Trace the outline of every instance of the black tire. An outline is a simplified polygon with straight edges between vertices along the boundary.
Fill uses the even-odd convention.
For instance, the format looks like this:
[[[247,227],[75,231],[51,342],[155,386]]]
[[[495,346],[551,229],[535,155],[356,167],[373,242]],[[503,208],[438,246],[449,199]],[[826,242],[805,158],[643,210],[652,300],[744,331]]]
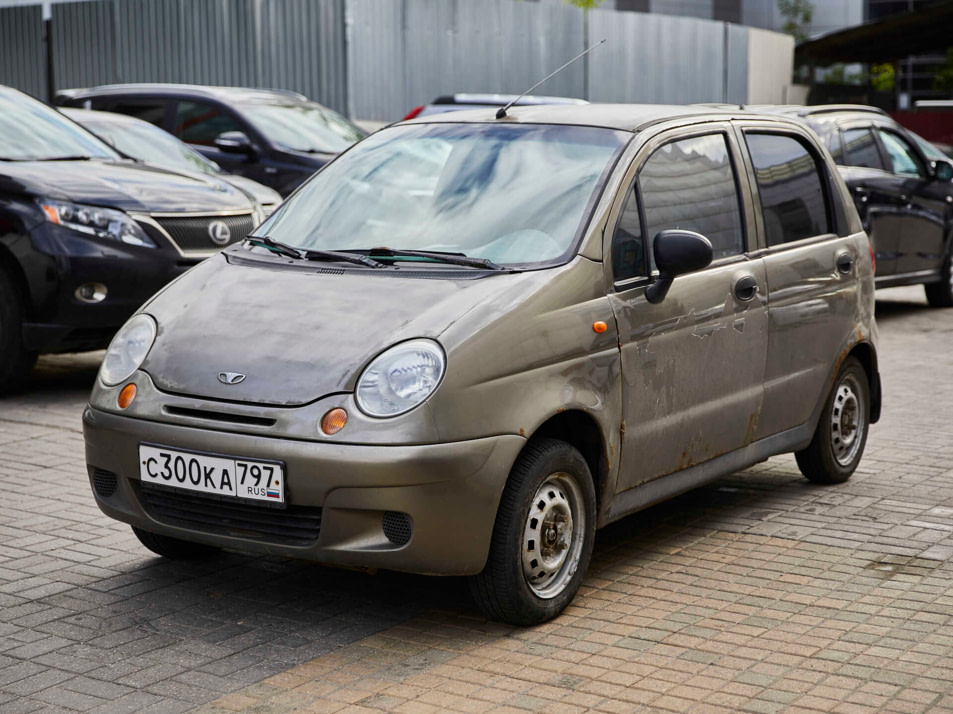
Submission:
[[[194,543],[171,537],[144,531],[132,525],[132,530],[138,539],[147,549],[160,556],[175,560],[187,560],[204,558],[214,555],[219,552],[219,548],[203,544]]]
[[[17,391],[25,387],[30,373],[36,360],[36,353],[25,350],[22,339],[23,319],[24,311],[19,294],[12,282],[0,266],[0,395]]]
[[[589,564],[593,548],[596,518],[596,499],[592,476],[585,460],[577,449],[562,441],[546,438],[531,441],[519,456],[510,474],[499,505],[487,563],[482,573],[469,579],[470,590],[477,605],[487,617],[515,625],[533,625],[547,621],[561,613],[577,593]],[[537,528],[540,549],[538,560],[531,554],[537,539],[531,537],[533,528]],[[554,572],[545,573],[546,557],[550,557]],[[529,577],[534,577],[540,588],[530,586]],[[534,569],[532,576],[524,573],[524,567]],[[572,530],[567,544],[564,536]],[[528,565],[524,566],[524,546]],[[564,520],[567,511],[572,520]],[[542,490],[547,483],[551,490]],[[544,547],[547,540],[551,548]]]
[[[942,281],[935,283],[925,284],[924,287],[927,300],[931,307],[938,308],[948,308],[953,307],[953,253],[945,258],[942,274]]]
[[[800,471],[810,481],[820,484],[833,484],[846,482],[854,472],[862,457],[869,431],[871,402],[868,376],[860,362],[855,357],[848,357],[841,367],[826,401],[818,424],[811,442],[807,448],[795,454]]]

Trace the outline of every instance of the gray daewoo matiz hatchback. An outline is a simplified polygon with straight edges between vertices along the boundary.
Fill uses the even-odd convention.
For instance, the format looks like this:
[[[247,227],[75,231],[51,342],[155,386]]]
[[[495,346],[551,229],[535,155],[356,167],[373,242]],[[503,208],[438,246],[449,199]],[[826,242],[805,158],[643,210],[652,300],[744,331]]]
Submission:
[[[88,475],[101,510],[130,524],[145,547],[170,558],[223,548],[427,574],[470,575],[475,601],[491,617],[523,625],[557,615],[576,594],[591,557],[595,529],[680,492],[784,452],[795,452],[803,475],[818,483],[844,482],[855,471],[880,408],[871,250],[854,208],[828,153],[806,127],[789,119],[696,107],[588,105],[514,108],[497,120],[494,109],[432,116],[386,128],[356,145],[312,178],[248,239],[192,269],[143,306],[111,343],[84,416]]]

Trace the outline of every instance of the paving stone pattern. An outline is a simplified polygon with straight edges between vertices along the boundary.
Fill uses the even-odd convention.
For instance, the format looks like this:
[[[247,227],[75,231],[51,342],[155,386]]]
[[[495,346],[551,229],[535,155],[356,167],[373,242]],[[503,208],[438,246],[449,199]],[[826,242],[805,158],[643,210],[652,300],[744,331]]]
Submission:
[[[202,562],[165,564],[141,548],[126,527],[102,516],[91,500],[84,472],[79,416],[99,355],[46,358],[27,394],[0,402],[0,482],[7,496],[0,507],[0,711],[184,711],[199,705],[202,712],[513,711],[751,711],[953,711],[953,379],[953,314],[926,308],[919,288],[886,291],[878,304],[885,397],[884,418],[874,427],[860,471],[848,484],[819,488],[799,477],[792,457],[779,457],[601,530],[592,567],[579,597],[563,616],[543,626],[519,630],[484,621],[476,614],[461,581],[386,574],[368,575],[281,560],[228,554]]]

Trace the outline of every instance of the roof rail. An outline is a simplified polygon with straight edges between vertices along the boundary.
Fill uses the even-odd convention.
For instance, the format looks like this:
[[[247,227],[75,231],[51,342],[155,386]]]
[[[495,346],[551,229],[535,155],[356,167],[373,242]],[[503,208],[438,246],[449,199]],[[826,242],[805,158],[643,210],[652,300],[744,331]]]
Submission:
[[[887,116],[887,112],[879,108],[867,105],[851,104],[832,104],[828,105],[806,106],[797,112],[799,116],[807,116],[816,114],[829,113],[844,111],[848,111],[872,113]]]

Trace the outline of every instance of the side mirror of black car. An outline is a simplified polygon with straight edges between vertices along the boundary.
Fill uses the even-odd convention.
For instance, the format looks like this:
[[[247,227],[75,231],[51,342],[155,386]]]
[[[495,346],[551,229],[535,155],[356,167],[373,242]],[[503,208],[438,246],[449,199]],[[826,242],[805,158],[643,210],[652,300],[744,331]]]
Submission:
[[[942,182],[953,180],[953,163],[942,159],[938,159],[933,161],[933,171],[935,179]]]
[[[227,131],[218,135],[214,142],[215,147],[225,153],[241,154],[250,155],[254,154],[255,150],[249,138],[244,132],[238,131]]]
[[[659,279],[646,289],[645,296],[649,303],[659,303],[664,299],[676,276],[701,269],[708,266],[713,260],[713,250],[710,241],[699,233],[683,230],[666,230],[657,234],[653,243],[655,262],[659,270]]]

